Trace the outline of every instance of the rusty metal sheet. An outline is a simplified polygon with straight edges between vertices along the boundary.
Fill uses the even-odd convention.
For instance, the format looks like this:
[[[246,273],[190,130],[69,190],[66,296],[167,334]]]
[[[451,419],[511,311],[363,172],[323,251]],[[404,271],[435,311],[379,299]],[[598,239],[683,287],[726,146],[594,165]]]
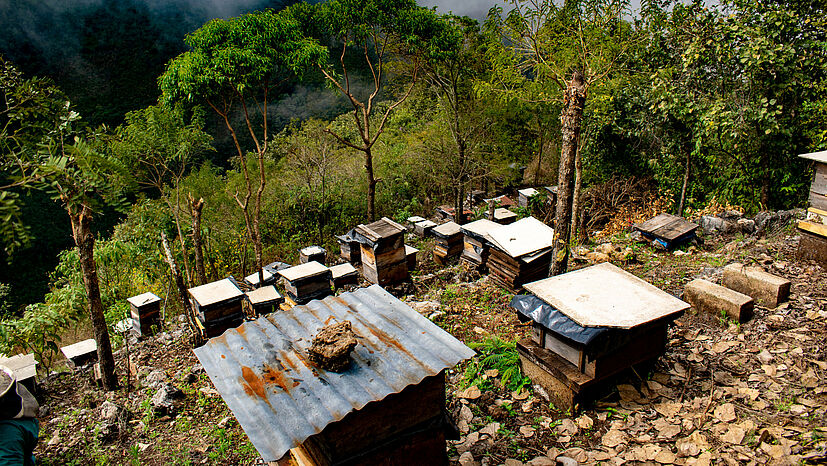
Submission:
[[[475,354],[472,350],[378,286],[373,286],[293,307],[290,311],[273,313],[229,330],[193,351],[264,461],[277,461],[289,450],[348,414],[453,366]],[[353,353],[351,366],[342,373],[328,372],[313,366],[306,355],[312,339],[322,326],[350,320],[359,343]]]
[[[665,292],[643,280],[609,263],[596,265],[526,284],[524,288],[560,311],[580,325],[586,327],[600,327],[631,328],[669,316],[679,315],[689,308],[689,304]]]

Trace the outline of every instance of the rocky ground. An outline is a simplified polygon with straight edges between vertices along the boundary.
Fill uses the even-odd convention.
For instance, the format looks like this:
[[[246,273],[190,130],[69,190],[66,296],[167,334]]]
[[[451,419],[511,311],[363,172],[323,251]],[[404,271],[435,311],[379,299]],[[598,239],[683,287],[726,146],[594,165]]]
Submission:
[[[462,436],[448,445],[452,465],[633,463],[688,464],[817,463],[827,460],[827,383],[827,349],[824,336],[827,331],[827,272],[820,266],[795,260],[796,239],[790,217],[765,220],[759,236],[755,234],[757,220],[733,218],[711,221],[705,242],[670,252],[658,250],[624,234],[577,252],[577,268],[606,258],[672,294],[679,295],[686,283],[698,277],[720,280],[722,266],[735,261],[762,265],[767,271],[792,280],[792,299],[773,310],[758,306],[754,318],[740,325],[718,315],[699,315],[689,311],[670,329],[668,349],[650,374],[626,373],[607,386],[603,395],[577,413],[559,411],[529,385],[515,391],[502,387],[503,371],[486,369],[468,377],[476,361],[463,363],[449,374],[448,405]],[[89,369],[60,372],[45,379],[40,397],[45,410],[41,418],[42,437],[36,453],[41,464],[256,464],[257,454],[194,358],[183,324],[176,322],[166,333],[118,351],[117,362],[124,389],[108,394],[93,385]],[[465,343],[483,342],[495,336],[507,342],[527,336],[529,328],[519,323],[508,303],[513,295],[458,265],[443,270],[426,261],[404,300]],[[423,256],[431,245],[421,241]]]

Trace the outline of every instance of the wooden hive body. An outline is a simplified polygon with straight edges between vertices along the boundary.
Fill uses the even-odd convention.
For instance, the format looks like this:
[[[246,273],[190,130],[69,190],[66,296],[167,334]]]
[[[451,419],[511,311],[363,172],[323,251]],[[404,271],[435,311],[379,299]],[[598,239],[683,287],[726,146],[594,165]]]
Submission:
[[[364,240],[360,242],[362,263],[362,273],[368,281],[381,285],[387,285],[400,282],[409,278],[403,235],[405,228],[385,217],[378,221],[367,225],[359,225],[355,230]]]

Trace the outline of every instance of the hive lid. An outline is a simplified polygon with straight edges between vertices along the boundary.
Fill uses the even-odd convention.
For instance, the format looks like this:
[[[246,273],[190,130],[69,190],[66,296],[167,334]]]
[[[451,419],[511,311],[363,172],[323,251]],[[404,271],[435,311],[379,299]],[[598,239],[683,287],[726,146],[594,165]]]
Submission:
[[[419,252],[419,249],[418,249],[406,244],[405,247],[405,252],[406,256],[408,256],[412,254],[415,254]]]
[[[689,308],[689,304],[665,292],[643,280],[609,263],[603,263],[575,271],[526,284],[524,288],[565,314],[581,326],[588,327],[602,327],[631,328],[669,316],[676,317]]]
[[[414,224],[420,222],[425,221],[426,219],[420,216],[412,216],[407,218],[407,222]]]
[[[160,298],[152,292],[147,292],[142,294],[128,298],[126,299],[129,303],[137,308],[139,308],[155,302],[159,302]]]
[[[511,224],[503,226],[500,228],[491,230],[489,234],[494,244],[512,257],[516,258],[548,248],[553,245],[554,234],[554,230],[547,225],[533,217],[527,217]]]
[[[640,224],[634,225],[634,228],[643,232],[669,241],[673,241],[696,230],[700,226],[681,217],[667,213],[662,213]]]
[[[273,313],[225,332],[194,351],[214,385],[265,462],[277,461],[289,450],[336,421],[374,401],[381,400],[442,371],[475,354],[465,345],[377,285],[293,307],[290,311]],[[351,364],[345,371],[336,373],[317,368],[308,360],[307,351],[314,337],[323,326],[349,320],[359,343],[351,354]]]
[[[539,192],[534,188],[527,188],[519,190],[518,189],[518,193],[525,197],[529,198],[538,194]]]
[[[827,164],[827,151],[821,151],[819,152],[807,153],[798,155],[799,157],[818,162]]]
[[[490,240],[489,234],[492,230],[497,229],[502,227],[502,225],[491,220],[487,219],[480,219],[462,226],[461,230],[464,234],[485,238]]]
[[[232,280],[226,278],[221,280],[209,283],[189,289],[189,293],[199,306],[203,307],[212,305],[218,303],[243,297],[244,294]]]
[[[20,354],[10,357],[0,357],[0,366],[5,366],[13,372],[17,380],[22,381],[36,376],[36,367],[37,363],[33,353],[27,354]]]
[[[95,339],[92,338],[62,347],[61,351],[67,359],[73,359],[79,356],[89,354],[96,351],[97,347]]]
[[[363,236],[370,241],[376,242],[381,239],[388,238],[406,231],[404,227],[384,216],[383,218],[375,222],[366,225],[362,224],[358,225],[355,229],[356,233]]]
[[[349,263],[343,263],[330,267],[331,275],[333,279],[336,279],[345,276],[358,273],[357,269],[353,265]]]
[[[435,227],[431,230],[432,234],[438,237],[445,238],[453,237],[460,234],[460,225],[452,221],[450,221]]]
[[[252,274],[245,277],[244,280],[248,283],[254,286],[259,284],[259,276],[258,271]],[[273,278],[273,274],[269,271],[267,267],[263,267],[262,272],[265,283],[266,282]]]
[[[324,249],[319,246],[314,246],[309,246],[300,250],[301,254],[308,256],[326,253],[325,249]]]
[[[496,208],[495,211],[494,216],[495,220],[501,220],[509,218],[515,217],[518,215],[506,208]]]
[[[285,269],[280,271],[281,276],[291,282],[296,280],[314,277],[328,272],[330,269],[316,261],[312,261]]]
[[[247,292],[246,294],[251,304],[258,304],[281,300],[282,297],[273,285],[269,285]]]

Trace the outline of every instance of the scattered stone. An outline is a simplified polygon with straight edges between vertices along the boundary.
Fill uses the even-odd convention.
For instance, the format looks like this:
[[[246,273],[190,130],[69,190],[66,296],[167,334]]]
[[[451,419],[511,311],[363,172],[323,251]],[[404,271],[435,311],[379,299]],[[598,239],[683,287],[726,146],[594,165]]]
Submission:
[[[164,383],[157,391],[150,401],[151,405],[155,412],[161,415],[166,415],[171,416],[175,414],[184,396],[183,392],[173,385],[169,383]]]
[[[686,285],[683,298],[698,312],[710,313],[717,316],[723,311],[731,318],[739,322],[745,322],[753,316],[754,300],[748,296],[717,284],[701,279],[696,279]]]
[[[99,416],[100,420],[97,431],[98,438],[104,441],[108,441],[117,436],[120,431],[120,425],[124,416],[124,412],[123,408],[108,400],[102,403]]]
[[[346,320],[339,323],[328,325],[322,328],[313,339],[312,345],[308,350],[308,357],[312,363],[325,370],[336,372],[340,372],[349,366],[350,362],[350,353],[356,347],[357,343],[356,337],[352,330],[351,322]]]
[[[157,370],[152,370],[144,379],[143,384],[148,387],[154,389],[156,388],[168,378],[164,372],[165,371]]]

